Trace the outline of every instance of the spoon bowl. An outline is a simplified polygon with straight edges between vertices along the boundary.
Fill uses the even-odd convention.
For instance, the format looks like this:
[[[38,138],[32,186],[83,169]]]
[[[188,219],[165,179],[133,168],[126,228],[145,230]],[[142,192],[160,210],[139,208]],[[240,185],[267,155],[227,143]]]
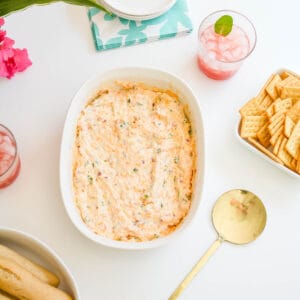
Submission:
[[[238,245],[249,243],[253,241],[261,234],[265,227],[267,217],[265,208],[262,202],[256,195],[249,191],[237,189],[223,193],[218,199],[212,211],[212,218],[213,224],[220,237],[224,240]]]

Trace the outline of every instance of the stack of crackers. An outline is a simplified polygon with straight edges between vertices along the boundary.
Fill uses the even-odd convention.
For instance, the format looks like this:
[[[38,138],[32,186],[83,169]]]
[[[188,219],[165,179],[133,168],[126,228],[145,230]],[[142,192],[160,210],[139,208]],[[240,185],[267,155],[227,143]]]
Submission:
[[[241,137],[245,139],[261,151],[277,162],[300,174],[300,77],[290,72],[285,71],[278,74],[272,74],[257,96],[253,98],[249,101],[240,109],[241,119],[239,131]]]

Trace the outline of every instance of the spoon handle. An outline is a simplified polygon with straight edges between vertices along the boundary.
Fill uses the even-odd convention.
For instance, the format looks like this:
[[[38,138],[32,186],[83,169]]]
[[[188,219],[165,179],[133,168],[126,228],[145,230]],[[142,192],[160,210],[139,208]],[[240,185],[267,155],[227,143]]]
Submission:
[[[186,276],[173,293],[169,298],[169,300],[176,300],[188,285],[198,273],[209,259],[214,253],[216,251],[223,241],[221,237],[218,237],[218,238],[210,247],[199,260],[190,272]]]

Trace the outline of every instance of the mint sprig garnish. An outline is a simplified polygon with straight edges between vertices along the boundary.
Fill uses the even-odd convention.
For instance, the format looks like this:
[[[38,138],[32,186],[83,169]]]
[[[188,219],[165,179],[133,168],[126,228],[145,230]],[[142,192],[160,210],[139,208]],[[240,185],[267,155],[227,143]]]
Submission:
[[[231,16],[227,15],[223,15],[217,20],[214,26],[215,33],[219,34],[223,36],[227,36],[232,30],[233,24],[233,19]]]

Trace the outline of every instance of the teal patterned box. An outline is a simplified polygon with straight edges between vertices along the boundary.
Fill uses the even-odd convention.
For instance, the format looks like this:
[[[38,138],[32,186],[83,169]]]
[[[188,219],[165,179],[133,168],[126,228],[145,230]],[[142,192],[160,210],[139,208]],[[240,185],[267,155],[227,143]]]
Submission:
[[[188,14],[188,9],[186,0],[177,0],[174,6],[166,13],[156,18],[150,20],[138,21],[129,20],[108,14],[95,8],[88,9],[88,15],[96,49],[99,51],[144,43],[173,37],[177,37],[185,35],[191,32],[193,28],[191,20]]]

